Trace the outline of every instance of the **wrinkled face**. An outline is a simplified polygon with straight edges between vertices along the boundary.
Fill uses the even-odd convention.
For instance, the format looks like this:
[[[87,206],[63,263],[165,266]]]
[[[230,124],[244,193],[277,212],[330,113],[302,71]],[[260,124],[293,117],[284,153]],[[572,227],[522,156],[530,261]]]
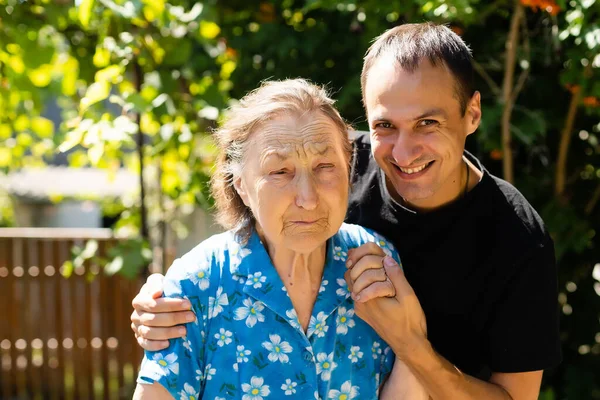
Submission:
[[[481,116],[479,93],[475,93],[468,103],[466,113],[462,116],[454,78],[444,66],[434,66],[428,61],[423,61],[415,71],[410,73],[398,66],[394,60],[383,58],[375,63],[369,72],[365,90],[365,99],[371,135],[372,152],[378,164],[386,175],[389,189],[393,196],[417,208],[428,209],[438,207],[452,201],[462,192],[465,180],[460,180],[466,170],[462,158],[466,137],[474,131],[479,124]]]
[[[302,116],[282,116],[272,119],[254,132],[247,147],[242,175],[234,184],[243,201],[251,209],[258,227],[270,246],[281,246],[297,252],[308,253],[325,244],[326,240],[338,231],[345,217],[348,197],[348,160],[343,150],[341,134],[331,119],[320,113],[309,113]]]

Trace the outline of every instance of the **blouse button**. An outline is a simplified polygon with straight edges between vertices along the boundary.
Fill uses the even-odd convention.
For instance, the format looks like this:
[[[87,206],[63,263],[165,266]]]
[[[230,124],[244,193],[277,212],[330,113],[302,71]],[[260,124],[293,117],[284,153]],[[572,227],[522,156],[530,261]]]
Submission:
[[[305,350],[303,356],[304,360],[307,362],[312,362],[313,360],[313,356],[309,351]]]

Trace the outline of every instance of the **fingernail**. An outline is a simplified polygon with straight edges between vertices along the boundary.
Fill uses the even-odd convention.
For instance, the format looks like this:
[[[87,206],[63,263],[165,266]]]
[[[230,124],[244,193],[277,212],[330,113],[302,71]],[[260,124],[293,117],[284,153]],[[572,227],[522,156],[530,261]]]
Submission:
[[[387,256],[384,259],[384,265],[388,267],[393,267],[395,264],[395,262],[391,257]]]
[[[191,304],[188,300],[184,300],[182,304],[183,308],[186,309],[191,309]]]
[[[355,297],[355,301],[360,301],[361,297],[360,295],[356,295]]]
[[[195,315],[192,313],[187,313],[186,316],[186,320],[190,322],[194,321],[195,319]]]
[[[348,260],[346,263],[347,268],[348,268],[352,267],[353,263],[352,260]]]
[[[185,327],[179,327],[178,329],[178,333],[181,335],[185,335],[186,334],[186,330]]]

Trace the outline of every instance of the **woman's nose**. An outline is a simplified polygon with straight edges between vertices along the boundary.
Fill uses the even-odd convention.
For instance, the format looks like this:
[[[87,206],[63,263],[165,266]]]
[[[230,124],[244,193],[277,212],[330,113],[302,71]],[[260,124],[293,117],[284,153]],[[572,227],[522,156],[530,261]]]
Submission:
[[[312,210],[316,208],[318,204],[318,196],[315,183],[313,177],[308,174],[303,174],[298,177],[296,199],[296,205],[307,210]]]

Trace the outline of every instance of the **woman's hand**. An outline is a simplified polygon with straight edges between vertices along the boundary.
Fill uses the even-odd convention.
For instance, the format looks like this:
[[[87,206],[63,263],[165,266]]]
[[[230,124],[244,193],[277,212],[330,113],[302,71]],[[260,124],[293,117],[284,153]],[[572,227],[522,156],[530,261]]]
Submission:
[[[181,337],[186,335],[186,328],[181,325],[195,320],[195,314],[191,311],[191,305],[187,299],[167,298],[161,298],[163,290],[162,280],[164,276],[160,274],[153,274],[148,279],[132,302],[134,310],[130,317],[132,322],[131,327],[140,346],[148,351],[155,351],[167,348],[169,344],[168,339]]]

